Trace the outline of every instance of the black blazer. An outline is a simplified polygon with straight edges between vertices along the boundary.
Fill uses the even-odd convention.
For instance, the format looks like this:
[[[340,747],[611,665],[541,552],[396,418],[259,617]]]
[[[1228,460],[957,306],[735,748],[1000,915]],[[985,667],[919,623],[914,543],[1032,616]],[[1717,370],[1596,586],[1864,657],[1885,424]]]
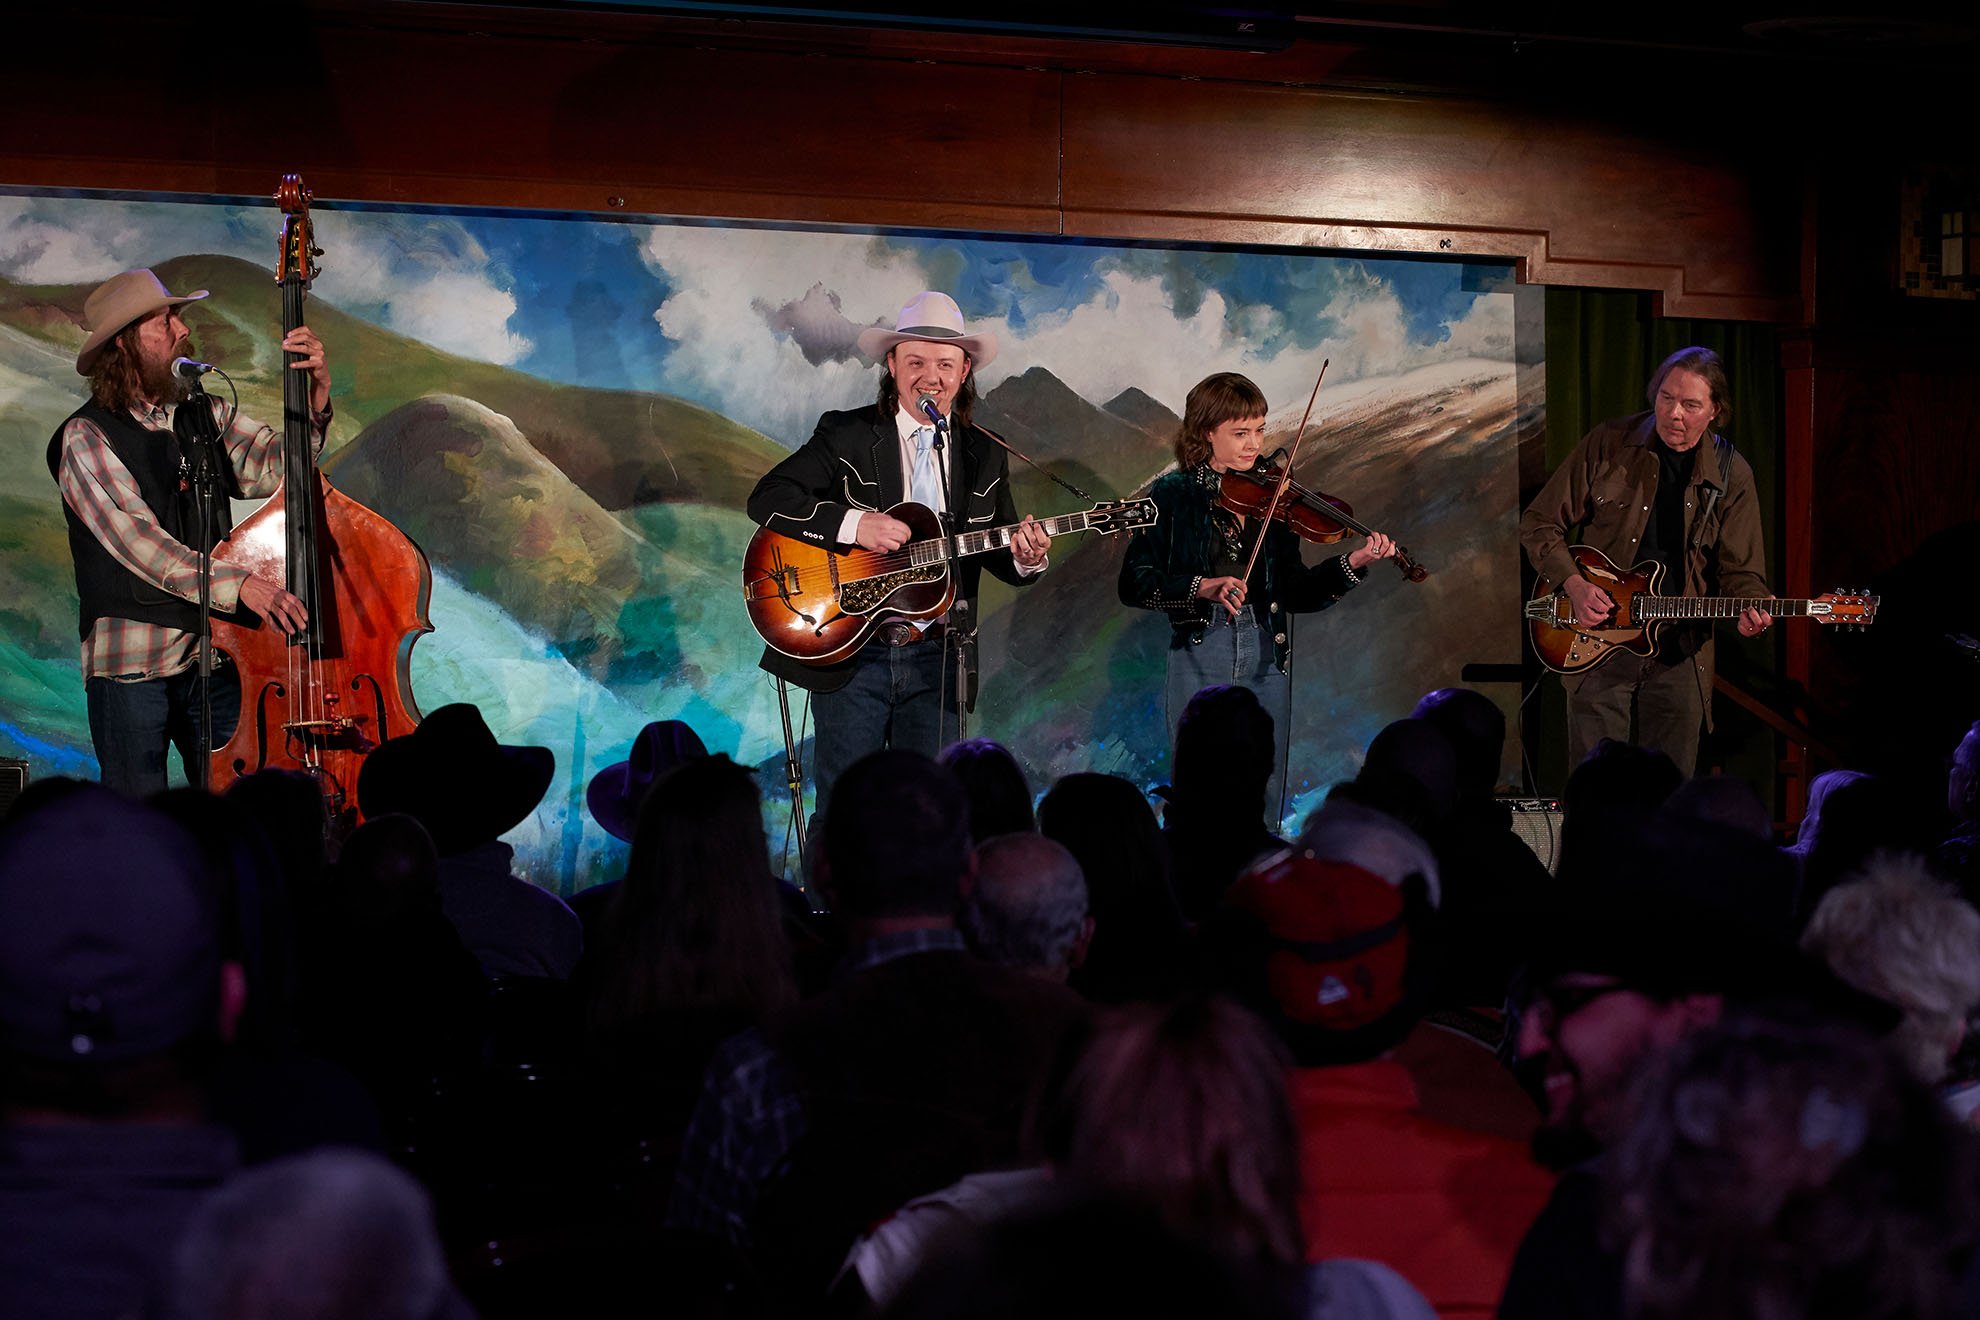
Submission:
[[[824,413],[809,440],[760,479],[747,502],[747,514],[760,525],[784,535],[837,550],[851,548],[837,541],[840,525],[849,509],[883,512],[905,500],[896,417],[882,417],[876,404],[859,409]],[[966,497],[962,530],[981,530],[1018,522],[1003,449],[976,427],[961,427],[950,444],[962,457]],[[807,665],[766,647],[760,667],[812,691],[834,691],[851,679],[851,660],[827,666]],[[1009,548],[968,557],[954,564],[958,600],[967,602],[973,615],[981,573],[985,567],[1002,581],[1021,586],[1031,579],[1019,575]]]

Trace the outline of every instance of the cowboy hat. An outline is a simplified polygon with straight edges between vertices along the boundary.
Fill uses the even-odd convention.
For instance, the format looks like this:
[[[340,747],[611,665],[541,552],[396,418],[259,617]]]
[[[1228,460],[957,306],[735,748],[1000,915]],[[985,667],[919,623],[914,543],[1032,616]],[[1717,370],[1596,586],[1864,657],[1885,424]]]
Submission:
[[[79,375],[89,375],[102,351],[115,336],[132,323],[161,309],[206,298],[209,291],[201,289],[183,297],[170,294],[152,270],[143,268],[123,272],[106,281],[90,293],[84,302],[83,315],[88,336],[77,355],[76,368]]]
[[[692,728],[679,720],[649,722],[637,735],[627,760],[607,766],[596,774],[587,786],[586,803],[593,817],[609,833],[622,840],[631,841],[640,804],[655,782],[674,767],[708,756],[705,746]]]
[[[546,795],[554,770],[554,755],[548,747],[499,745],[477,707],[459,702],[434,710],[410,733],[391,738],[367,756],[358,776],[359,805],[366,818],[400,812],[416,818],[431,834],[437,851],[443,858],[498,838],[526,818]]]
[[[949,295],[934,291],[925,291],[918,294],[900,310],[894,331],[875,326],[862,330],[856,342],[861,353],[878,362],[898,343],[909,341],[953,343],[970,356],[973,366],[981,368],[994,359],[998,348],[995,336],[989,333],[967,335],[960,308]]]

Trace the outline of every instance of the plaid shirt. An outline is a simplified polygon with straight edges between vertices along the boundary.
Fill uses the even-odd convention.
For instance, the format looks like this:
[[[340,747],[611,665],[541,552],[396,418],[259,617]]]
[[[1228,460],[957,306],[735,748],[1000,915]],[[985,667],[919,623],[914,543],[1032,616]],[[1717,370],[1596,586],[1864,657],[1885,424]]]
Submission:
[[[760,1029],[752,1028],[726,1041],[712,1057],[684,1142],[665,1218],[668,1227],[689,1229],[741,1246],[748,1246],[747,1221],[761,1192],[807,1130],[805,1109],[788,1069]],[[953,928],[911,930],[877,938],[852,949],[833,972],[836,981],[893,959],[936,950],[965,950],[962,935]]]
[[[160,527],[130,471],[116,455],[100,428],[89,420],[72,418],[63,430],[58,480],[63,499],[115,560],[144,581],[189,601],[197,601],[199,554]],[[192,633],[126,618],[98,618],[80,646],[83,675],[133,681],[163,677],[187,670],[197,657],[197,637]],[[283,476],[282,434],[237,413],[221,439],[242,497],[259,498],[273,493]],[[234,565],[214,564],[211,597],[214,609],[233,611],[247,571]],[[130,415],[149,431],[168,433],[172,430],[175,406],[139,406],[133,405]],[[329,409],[312,417],[313,448],[320,455],[331,414]],[[225,421],[225,405],[218,398],[210,400],[217,419]]]

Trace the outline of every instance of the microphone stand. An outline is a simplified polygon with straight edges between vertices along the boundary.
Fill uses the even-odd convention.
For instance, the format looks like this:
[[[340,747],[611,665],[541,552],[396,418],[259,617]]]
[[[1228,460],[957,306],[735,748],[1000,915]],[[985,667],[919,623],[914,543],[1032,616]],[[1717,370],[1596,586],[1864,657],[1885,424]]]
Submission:
[[[190,381],[190,391],[174,410],[174,431],[181,445],[196,508],[196,534],[198,602],[198,656],[196,664],[201,704],[197,765],[189,768],[191,784],[204,791],[210,787],[210,764],[213,751],[211,596],[212,581],[213,503],[217,490],[218,476],[214,450],[220,434],[213,413],[213,404],[196,375]]]
[[[950,606],[946,648],[953,638],[955,691],[956,741],[967,737],[968,715],[974,703],[972,684],[976,638],[972,603],[958,594]],[[951,450],[945,450],[945,440],[951,429],[946,420],[937,423],[932,443],[934,450],[947,458],[947,511],[943,550],[951,573],[960,573],[957,538],[965,523],[967,487],[961,444]]]
[[[787,681],[781,676],[775,676],[786,756],[785,769],[787,784],[791,799],[792,825],[798,847],[800,886],[809,896],[805,816],[802,804],[802,768],[798,742],[794,734],[791,718]]]

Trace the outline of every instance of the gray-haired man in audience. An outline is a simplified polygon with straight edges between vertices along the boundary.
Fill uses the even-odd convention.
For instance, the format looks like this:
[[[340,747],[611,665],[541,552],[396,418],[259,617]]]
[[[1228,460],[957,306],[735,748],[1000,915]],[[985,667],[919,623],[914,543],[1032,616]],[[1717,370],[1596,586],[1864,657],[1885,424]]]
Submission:
[[[961,912],[961,927],[971,947],[984,959],[1063,982],[1082,962],[1094,931],[1087,888],[1079,863],[1063,845],[1037,834],[1015,833],[987,839],[975,849],[978,869],[974,887]]]

